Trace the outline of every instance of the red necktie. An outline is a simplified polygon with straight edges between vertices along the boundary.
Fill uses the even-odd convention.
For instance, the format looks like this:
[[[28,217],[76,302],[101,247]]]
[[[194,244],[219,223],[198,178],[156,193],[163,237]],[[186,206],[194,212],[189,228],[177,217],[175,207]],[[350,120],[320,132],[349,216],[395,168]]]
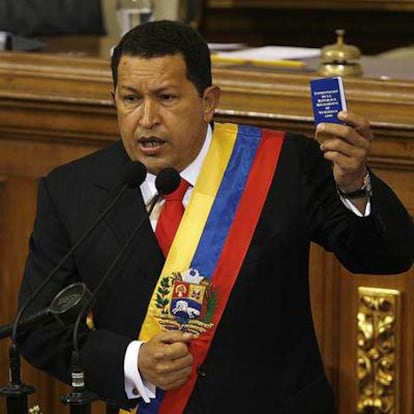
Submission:
[[[155,233],[161,248],[165,256],[167,256],[169,250],[185,209],[182,202],[184,195],[187,190],[189,183],[183,179],[181,179],[179,186],[174,192],[162,196],[165,201],[158,219]]]

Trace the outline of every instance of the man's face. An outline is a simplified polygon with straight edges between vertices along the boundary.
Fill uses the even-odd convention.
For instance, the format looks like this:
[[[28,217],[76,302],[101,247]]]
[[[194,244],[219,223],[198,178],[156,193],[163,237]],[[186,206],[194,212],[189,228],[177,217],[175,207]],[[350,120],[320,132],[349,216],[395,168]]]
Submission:
[[[219,90],[215,87],[208,87],[201,98],[195,87],[186,77],[186,66],[183,57],[178,54],[159,57],[149,58],[122,56],[118,68],[118,83],[113,95],[117,111],[119,126],[123,144],[131,160],[140,161],[145,164],[149,172],[156,174],[161,170],[167,167],[172,167],[180,171],[190,164],[197,156],[204,142],[208,123],[212,118],[219,99]]]

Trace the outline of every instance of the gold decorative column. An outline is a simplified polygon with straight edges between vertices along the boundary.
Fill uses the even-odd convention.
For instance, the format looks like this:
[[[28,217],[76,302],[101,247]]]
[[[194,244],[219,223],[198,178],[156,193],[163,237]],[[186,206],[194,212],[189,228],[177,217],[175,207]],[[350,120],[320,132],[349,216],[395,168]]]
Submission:
[[[357,413],[374,414],[398,414],[399,388],[398,390],[400,337],[401,315],[401,296],[399,291],[388,289],[364,287],[359,287],[358,306],[357,359],[358,394]]]

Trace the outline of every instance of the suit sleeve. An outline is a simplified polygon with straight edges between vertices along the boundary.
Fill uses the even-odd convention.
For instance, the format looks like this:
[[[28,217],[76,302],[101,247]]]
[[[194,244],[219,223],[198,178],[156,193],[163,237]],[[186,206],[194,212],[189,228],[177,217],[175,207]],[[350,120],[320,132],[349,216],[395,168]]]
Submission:
[[[353,273],[382,274],[397,274],[409,270],[413,263],[414,257],[414,226],[413,221],[405,207],[390,187],[371,171],[371,176],[373,195],[371,201],[372,211],[368,217],[359,217],[343,205],[338,196],[330,164],[321,160],[322,154],[314,140],[309,139],[302,161],[304,171],[302,183],[304,190],[307,216],[312,240],[321,245],[326,249],[333,252],[345,267]]]
[[[68,251],[73,243],[64,223],[66,218],[61,217],[62,211],[56,207],[55,200],[51,195],[48,180],[44,178],[39,181],[37,212],[33,230],[30,240],[29,251],[19,295],[20,306],[31,300],[26,314],[30,314],[49,305],[56,294],[69,284],[81,281],[74,258],[70,256],[39,293],[33,296],[37,289],[51,273],[56,265]],[[102,329],[96,330],[89,330],[84,322],[80,326],[79,339],[82,365],[85,371],[87,387],[98,393],[100,398],[116,402],[119,405],[128,408],[130,402],[125,395],[123,364],[124,354],[131,339],[129,337]],[[19,344],[22,354],[32,365],[67,384],[71,384],[71,358],[73,347],[73,323],[63,327],[52,318],[19,337]],[[70,191],[67,187],[65,191]]]

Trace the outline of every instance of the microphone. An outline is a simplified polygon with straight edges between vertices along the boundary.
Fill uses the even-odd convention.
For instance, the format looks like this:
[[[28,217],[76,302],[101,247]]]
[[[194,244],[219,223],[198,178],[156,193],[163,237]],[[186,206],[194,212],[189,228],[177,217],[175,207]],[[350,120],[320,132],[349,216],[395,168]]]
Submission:
[[[177,189],[180,183],[181,178],[178,172],[174,168],[170,167],[166,167],[165,169],[161,170],[158,174],[155,179],[155,185],[157,192],[151,200],[148,207],[148,212],[146,217],[150,217],[153,210],[158,201],[163,197],[161,196],[171,193]]]
[[[155,185],[159,196],[165,195],[171,193],[177,189],[180,183],[181,178],[178,172],[174,168],[168,167],[161,171],[156,177],[155,181]]]
[[[19,310],[12,326],[10,354],[10,385],[2,388],[0,393],[7,396],[8,406],[14,405],[13,414],[27,414],[27,395],[34,392],[34,388],[21,383],[20,357],[17,345],[17,333],[22,317],[26,310],[34,300],[62,267],[69,258],[109,213],[128,187],[137,187],[144,181],[146,174],[146,167],[140,162],[129,162],[126,166],[123,172],[122,179],[123,185],[111,202],[101,213],[86,231],[82,235],[57,264],[38,287],[31,294]]]
[[[163,195],[171,193],[178,188],[181,179],[179,173],[174,169],[169,167],[160,171],[155,180],[155,185],[158,193],[151,200],[146,214],[138,223],[134,230],[129,236],[126,242],[122,247],[92,294],[88,300],[84,302],[76,320],[73,331],[72,373],[72,385],[73,389],[71,394],[62,396],[61,401],[65,404],[81,406],[80,405],[87,406],[90,402],[89,394],[85,386],[83,370],[80,365],[79,350],[79,332],[80,324],[98,296],[100,291],[111,275],[113,271],[128,249],[145,222],[148,220],[157,202]],[[89,411],[83,411],[78,414],[89,414]]]
[[[52,317],[56,319],[63,327],[71,323],[75,322],[77,316],[84,302],[89,298],[91,294],[84,283],[73,283],[60,291],[54,298],[49,306],[25,318],[22,318],[19,324],[19,329],[18,333],[20,333],[36,326],[41,322]],[[0,328],[0,339],[6,338],[12,334],[14,322],[11,323]]]

